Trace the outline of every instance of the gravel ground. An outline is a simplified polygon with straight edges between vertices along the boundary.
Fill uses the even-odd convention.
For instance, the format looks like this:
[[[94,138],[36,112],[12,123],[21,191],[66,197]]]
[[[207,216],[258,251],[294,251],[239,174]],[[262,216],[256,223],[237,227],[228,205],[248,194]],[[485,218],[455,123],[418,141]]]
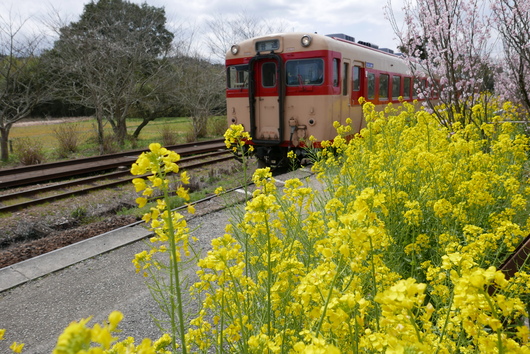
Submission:
[[[93,316],[91,324],[104,321],[110,312],[118,310],[124,313],[124,319],[120,325],[120,338],[135,337],[139,343],[143,338],[158,338],[161,333],[152,317],[162,319],[166,316],[160,311],[157,304],[152,298],[142,276],[135,273],[131,260],[135,254],[148,248],[143,242],[136,242],[113,251],[82,262],[73,266],[7,291],[0,293],[0,328],[6,328],[5,340],[0,342],[0,353],[9,353],[8,346],[14,341],[25,343],[24,354],[49,354],[55,345],[57,337],[71,321]],[[192,235],[199,238],[203,250],[207,249],[211,239],[222,235],[229,216],[225,211],[206,214],[189,221],[190,228],[201,227]],[[193,313],[195,308],[191,305],[186,311]],[[194,271],[190,269],[188,275],[193,276]]]
[[[161,334],[153,318],[164,319],[164,315],[159,309],[157,303],[153,300],[143,277],[136,273],[131,261],[135,254],[149,248],[142,240],[98,256],[17,287],[0,293],[0,328],[6,328],[5,340],[0,342],[0,353],[9,353],[8,346],[14,341],[25,343],[24,354],[41,354],[50,353],[58,336],[70,322],[93,316],[91,323],[103,322],[114,309],[123,312],[125,317],[120,326],[122,330],[120,338],[135,337],[139,343],[143,338],[158,338]],[[134,189],[130,186],[119,190],[101,191],[90,195],[58,202],[2,217],[0,225],[0,242],[4,243],[4,247],[0,252],[0,260],[18,250],[19,254],[33,253],[37,248],[57,247],[67,236],[74,242],[75,237],[89,237],[92,233],[99,234],[116,227],[121,223],[130,223],[131,219],[116,216],[116,211],[128,205],[136,198]],[[188,221],[190,228],[199,240],[198,248],[204,253],[209,247],[211,239],[222,235],[231,215],[227,209],[219,210],[213,201],[197,207],[198,214]],[[78,226],[77,214],[87,217],[99,217],[99,222]],[[225,178],[237,179],[231,167],[215,172],[225,174]],[[195,308],[192,304],[187,309],[187,313],[194,313]],[[24,239],[23,234],[29,235],[36,239]],[[190,269],[188,275],[193,278],[194,270]],[[211,177],[212,171],[204,173]],[[301,176],[309,176],[306,171]]]
[[[140,341],[144,338],[158,338],[161,334],[153,318],[164,318],[145,283],[145,278],[137,274],[131,262],[135,254],[149,248],[141,241],[120,248],[114,251],[101,255],[15,288],[0,293],[0,328],[6,328],[5,340],[0,341],[0,353],[10,353],[8,346],[14,341],[25,343],[24,354],[42,354],[51,352],[58,336],[70,322],[93,316],[92,323],[104,321],[112,310],[123,311],[125,318],[120,326],[123,340],[131,335]],[[136,221],[134,217],[116,216],[116,212],[124,208],[136,207],[134,201],[137,196],[131,184],[118,189],[100,191],[79,197],[62,200],[3,216],[0,223],[0,268],[83,239],[94,236]],[[193,234],[200,239],[199,249],[205,250],[209,248],[210,240],[223,234],[228,218],[225,212],[214,212],[219,209],[219,203],[207,202],[198,207],[197,214],[189,219],[190,229],[201,228]],[[237,182],[238,177],[233,165],[240,166],[238,162],[216,166],[214,170],[193,171],[191,188],[198,189],[207,185],[205,180],[217,180],[211,176],[220,174]],[[81,220],[98,220],[90,223],[81,224]],[[190,269],[190,277],[194,277],[194,271]],[[193,306],[188,311],[193,314]]]
[[[85,195],[60,200],[50,203],[25,209],[22,211],[0,216],[0,268],[25,260],[81,240],[92,237],[134,222],[138,219],[131,216],[116,216],[117,212],[136,207],[135,199],[138,195],[131,184],[127,184],[118,188],[98,191]],[[215,181],[219,179],[219,175],[233,175],[234,184],[238,183],[237,170],[240,166],[239,161],[222,162],[219,166],[189,172],[192,174],[191,189],[196,190],[209,186],[207,181]]]

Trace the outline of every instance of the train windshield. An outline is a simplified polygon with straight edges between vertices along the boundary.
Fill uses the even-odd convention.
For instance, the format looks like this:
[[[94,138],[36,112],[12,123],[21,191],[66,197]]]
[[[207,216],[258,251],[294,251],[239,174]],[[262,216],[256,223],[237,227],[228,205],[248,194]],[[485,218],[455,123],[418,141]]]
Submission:
[[[310,85],[319,85],[323,83],[324,79],[324,63],[323,59],[303,59],[299,60],[289,60],[286,64],[286,73],[287,85],[291,86]]]
[[[227,86],[229,89],[233,89],[248,88],[249,80],[249,65],[235,65],[227,67]]]

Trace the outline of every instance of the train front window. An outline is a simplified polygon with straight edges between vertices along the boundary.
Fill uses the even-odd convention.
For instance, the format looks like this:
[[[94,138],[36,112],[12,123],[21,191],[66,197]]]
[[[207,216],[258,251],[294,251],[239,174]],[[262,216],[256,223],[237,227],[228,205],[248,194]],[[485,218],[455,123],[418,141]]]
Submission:
[[[267,62],[262,65],[262,83],[263,87],[274,87],[276,84],[276,64],[273,62]]]
[[[324,81],[324,64],[323,59],[302,59],[300,60],[290,60],[286,62],[286,75],[287,85],[291,86],[312,85],[321,85]]]
[[[229,89],[248,88],[249,80],[249,65],[235,65],[228,67],[227,72],[227,86]]]

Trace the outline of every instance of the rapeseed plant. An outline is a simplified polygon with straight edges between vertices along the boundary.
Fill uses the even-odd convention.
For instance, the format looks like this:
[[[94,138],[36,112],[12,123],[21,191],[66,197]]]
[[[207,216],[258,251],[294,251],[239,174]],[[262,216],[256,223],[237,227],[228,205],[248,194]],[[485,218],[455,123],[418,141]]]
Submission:
[[[221,236],[213,240],[209,252],[197,261],[197,280],[188,291],[202,305],[188,322],[182,320],[177,277],[166,290],[177,309],[172,328],[173,352],[290,353],[416,353],[432,351],[436,353],[529,353],[530,330],[524,324],[530,292],[528,266],[524,264],[511,278],[497,268],[530,231],[530,219],[527,212],[530,190],[527,182],[528,138],[509,120],[517,120],[516,111],[510,104],[473,106],[473,114],[480,115],[482,126],[454,123],[450,128],[441,126],[433,116],[406,102],[377,111],[371,103],[362,102],[367,125],[355,138],[348,140],[352,128],[335,124],[338,134],[335,140],[321,143],[323,150],[313,168],[322,188],[310,187],[308,181],[293,178],[278,188],[269,169],[258,169],[253,176],[255,191]],[[192,251],[183,217],[168,210],[163,198],[144,218],[155,231],[156,251],[138,253],[134,261],[138,271],[156,277],[151,270],[161,266],[154,253],[169,254],[171,275],[178,275],[180,263]],[[177,158],[158,146],[153,146],[151,154],[141,157],[133,167],[133,173],[153,172],[152,177],[134,182],[142,205],[158,189],[164,194],[168,184],[165,172],[178,172]],[[248,138],[241,127],[232,126],[225,136],[228,148],[243,149]],[[496,114],[503,107],[503,118]],[[107,336],[103,349],[110,343]]]

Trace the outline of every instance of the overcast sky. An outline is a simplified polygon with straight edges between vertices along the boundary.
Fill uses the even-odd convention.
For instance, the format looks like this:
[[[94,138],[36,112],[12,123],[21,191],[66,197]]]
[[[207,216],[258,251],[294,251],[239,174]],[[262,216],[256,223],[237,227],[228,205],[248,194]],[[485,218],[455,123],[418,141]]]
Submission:
[[[357,41],[361,40],[371,42],[383,47],[395,49],[396,45],[395,35],[387,19],[385,19],[383,8],[389,0],[339,0],[335,1],[309,0],[268,0],[264,1],[250,0],[245,1],[237,0],[131,0],[139,4],[145,2],[151,6],[164,7],[169,23],[182,24],[204,28],[204,23],[216,15],[229,16],[244,11],[250,15],[275,21],[282,21],[286,26],[286,31],[292,31],[324,34],[337,33],[344,33],[354,37]],[[76,21],[83,10],[84,6],[90,0],[1,0],[0,7],[0,15],[5,18],[10,13],[25,18],[32,16],[34,20],[34,26],[38,26],[38,19],[44,15],[51,13],[54,9],[61,14],[61,18],[71,21]],[[397,15],[401,12],[402,0],[392,0],[393,8]]]

